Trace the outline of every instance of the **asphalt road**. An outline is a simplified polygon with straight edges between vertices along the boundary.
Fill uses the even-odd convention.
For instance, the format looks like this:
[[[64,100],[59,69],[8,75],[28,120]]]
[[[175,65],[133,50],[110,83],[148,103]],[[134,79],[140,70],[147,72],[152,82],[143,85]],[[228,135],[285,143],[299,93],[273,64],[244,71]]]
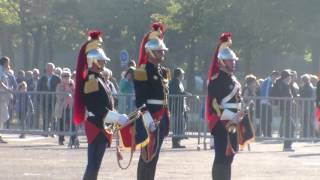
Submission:
[[[81,147],[78,149],[69,149],[65,146],[61,146],[57,145],[57,138],[34,136],[28,136],[24,139],[19,139],[17,135],[1,135],[10,143],[6,144],[0,144],[0,180],[7,180],[79,180],[82,178],[86,164],[86,147],[85,138],[81,136]],[[294,143],[295,152],[282,152],[282,144],[278,141],[264,141],[252,143],[250,153],[246,150],[239,152],[234,160],[232,178],[234,180],[320,180],[320,143],[310,143],[304,142]],[[184,140],[182,144],[186,145],[187,149],[171,150],[171,142],[168,137],[164,143],[158,164],[156,175],[157,180],[211,180],[211,170],[214,154],[212,150],[202,150],[198,151],[195,139]],[[118,168],[115,155],[115,150],[113,147],[107,150],[100,170],[99,179],[114,180],[132,180],[136,179],[136,171],[139,153],[135,153],[131,166],[126,170],[122,170]],[[129,153],[125,153],[126,158]]]

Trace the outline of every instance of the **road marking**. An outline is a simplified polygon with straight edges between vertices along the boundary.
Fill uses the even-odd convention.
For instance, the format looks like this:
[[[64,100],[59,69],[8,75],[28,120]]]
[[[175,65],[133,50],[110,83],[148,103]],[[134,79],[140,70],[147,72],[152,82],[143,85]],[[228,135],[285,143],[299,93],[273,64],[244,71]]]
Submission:
[[[11,142],[9,141],[18,142],[25,142],[38,140],[42,140],[48,138],[48,137],[39,136],[33,135],[25,135],[25,138],[19,138],[20,134],[5,134],[7,135],[2,135],[2,138],[5,140]]]
[[[24,176],[40,176],[42,174],[36,173],[24,173]]]
[[[33,141],[46,139],[46,137],[31,137],[21,138],[17,137],[17,138],[8,139],[9,143],[10,141],[13,142],[28,142]],[[5,137],[4,138],[5,140]]]
[[[320,162],[303,162],[302,164],[304,165],[311,166],[320,166]]]

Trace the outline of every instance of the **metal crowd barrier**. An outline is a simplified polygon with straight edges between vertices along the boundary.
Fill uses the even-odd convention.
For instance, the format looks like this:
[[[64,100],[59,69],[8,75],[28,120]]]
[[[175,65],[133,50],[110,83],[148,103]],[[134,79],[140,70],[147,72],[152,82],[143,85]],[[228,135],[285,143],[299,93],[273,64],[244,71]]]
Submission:
[[[0,133],[29,134],[49,136],[52,135],[65,135],[69,136],[74,134],[83,135],[84,133],[82,126],[75,128],[72,122],[72,107],[67,108],[56,102],[71,96],[67,93],[49,92],[28,92],[24,93],[16,92],[9,94],[4,92],[0,92],[0,103],[1,107],[8,106],[8,119],[0,129]],[[295,140],[293,141],[305,140],[312,141],[319,140],[320,134],[315,130],[314,121],[315,102],[313,98],[278,98],[244,97],[244,103],[247,108],[255,129],[256,138],[264,140],[272,139],[285,140]],[[198,149],[202,144],[205,150],[207,146],[207,140],[210,136],[204,116],[205,106],[205,95],[197,96],[170,95],[169,100],[169,107],[171,114],[171,128],[169,136],[183,139],[186,138],[197,138]],[[129,113],[135,110],[135,97],[131,94],[119,94],[115,96],[115,107],[121,113]],[[0,113],[0,118],[6,117],[2,109]],[[30,99],[32,105],[28,104]],[[0,122],[4,122],[1,118]]]
[[[315,128],[315,98],[302,98],[298,97],[294,98],[282,97],[271,97],[267,98],[259,97],[246,97],[244,101],[248,108],[249,113],[256,131],[256,139],[270,139],[287,140],[300,141],[298,140],[307,141],[315,141],[319,140],[320,134]]]
[[[0,129],[0,133],[21,134],[28,134],[49,136],[56,135],[72,135],[76,134],[75,128],[71,120],[72,114],[72,107],[65,107],[63,103],[57,103],[58,101],[63,100],[71,95],[67,93],[59,92],[15,92],[11,94],[4,92],[0,92],[0,97],[2,106],[8,106],[8,119],[3,124],[2,129]],[[6,118],[6,112],[2,111],[0,114],[0,118]]]
[[[169,136],[183,139],[190,138],[197,138],[198,148],[201,143],[205,144],[205,138],[209,135],[207,132],[207,125],[204,119],[204,104],[205,96],[193,96],[173,95],[169,95],[169,100],[170,120],[170,129]],[[132,94],[119,94],[115,96],[115,102],[117,110],[122,113],[129,113],[135,110],[135,96]]]
[[[200,148],[200,144],[203,144],[205,150],[206,148],[206,138],[210,136],[207,130],[207,124],[204,118],[205,104],[205,96],[195,96],[173,95],[169,95],[169,105],[171,122],[170,127],[171,129],[170,134],[174,139],[174,137],[182,139],[191,138],[197,138],[197,147]]]

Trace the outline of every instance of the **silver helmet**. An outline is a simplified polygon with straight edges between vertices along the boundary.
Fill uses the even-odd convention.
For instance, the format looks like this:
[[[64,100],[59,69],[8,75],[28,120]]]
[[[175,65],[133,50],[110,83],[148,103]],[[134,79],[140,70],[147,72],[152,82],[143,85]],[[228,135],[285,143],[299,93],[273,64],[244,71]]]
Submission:
[[[144,47],[145,47],[146,50],[153,50],[151,51],[158,50],[162,50],[167,51],[168,49],[164,43],[162,39],[158,38],[154,38],[156,39],[151,39],[148,41],[147,42]]]
[[[224,48],[219,51],[218,55],[218,59],[223,60],[236,60],[236,62],[239,58],[236,55],[233,50],[227,47],[228,48]]]
[[[93,49],[88,52],[87,53],[87,59],[88,67],[91,68],[93,63],[95,62],[93,61],[110,61],[110,58],[106,56],[106,55],[103,49],[99,47],[100,48]]]

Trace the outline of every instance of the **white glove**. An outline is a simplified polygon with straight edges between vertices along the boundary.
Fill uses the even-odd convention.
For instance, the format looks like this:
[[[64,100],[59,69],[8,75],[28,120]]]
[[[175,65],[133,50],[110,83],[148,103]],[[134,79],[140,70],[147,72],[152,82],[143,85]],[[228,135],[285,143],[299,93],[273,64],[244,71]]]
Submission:
[[[146,111],[143,115],[143,120],[145,124],[146,127],[152,132],[156,130],[156,127],[153,119],[149,111]]]
[[[236,113],[235,114],[234,116],[231,120],[232,122],[237,124],[241,122],[243,113],[240,111]]]
[[[104,119],[104,122],[107,123],[113,123],[111,124],[117,123],[121,125],[125,124],[128,120],[128,116],[125,114],[120,114],[117,112],[113,111],[109,111]]]
[[[122,125],[121,126],[128,122],[129,120],[128,116],[125,114],[119,114],[118,124]]]

